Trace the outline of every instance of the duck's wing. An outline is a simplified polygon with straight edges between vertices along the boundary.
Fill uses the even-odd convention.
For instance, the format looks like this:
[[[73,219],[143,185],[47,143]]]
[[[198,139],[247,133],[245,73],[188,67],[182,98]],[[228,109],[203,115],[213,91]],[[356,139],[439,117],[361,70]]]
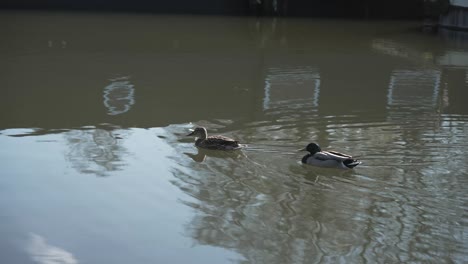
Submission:
[[[239,144],[239,142],[235,140],[224,136],[217,135],[215,136],[211,136],[206,139],[205,138],[205,143],[212,145],[219,145],[234,146],[238,146]]]
[[[335,155],[348,158],[354,158],[350,155],[339,152],[335,151],[330,151],[332,150],[328,151],[326,152],[328,152]]]
[[[312,155],[314,159],[322,161],[333,160],[333,159],[328,153],[324,152],[318,152],[313,155]]]
[[[328,159],[334,159],[332,160],[342,161],[350,159],[353,159],[352,156],[338,152],[334,151],[323,151],[319,153],[323,153],[321,154],[326,155]]]
[[[314,154],[312,159],[307,163],[318,166],[323,167],[332,167],[345,169],[352,168],[360,164],[361,162],[352,158],[351,156],[339,152],[331,151],[322,151]]]

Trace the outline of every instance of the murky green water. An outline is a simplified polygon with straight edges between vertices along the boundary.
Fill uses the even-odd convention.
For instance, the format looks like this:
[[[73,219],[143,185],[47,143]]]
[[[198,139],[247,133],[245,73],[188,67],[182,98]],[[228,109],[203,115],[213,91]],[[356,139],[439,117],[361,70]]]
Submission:
[[[418,22],[235,18],[106,14],[43,13],[5,12],[0,13],[0,81],[0,253],[3,263],[408,263],[463,263],[468,261],[468,158],[468,38],[467,33],[441,32],[435,35],[419,32]],[[300,165],[302,154],[296,150],[313,141],[320,143],[323,148],[332,148],[360,156],[364,163],[352,171],[319,169]],[[207,126],[209,132],[228,135],[250,145],[246,150],[234,153],[200,152],[193,146],[193,138],[183,137],[195,125]]]

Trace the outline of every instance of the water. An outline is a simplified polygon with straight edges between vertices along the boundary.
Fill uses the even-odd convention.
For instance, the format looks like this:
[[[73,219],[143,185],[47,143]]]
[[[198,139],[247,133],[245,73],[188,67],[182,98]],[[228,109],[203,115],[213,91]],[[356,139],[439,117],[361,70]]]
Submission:
[[[441,32],[427,35],[418,30],[419,22],[294,19],[266,19],[223,17],[26,12],[4,12],[0,14],[1,95],[0,100],[0,255],[3,263],[388,263],[402,262],[441,263],[463,263],[468,261],[468,200],[466,188],[468,181],[468,107],[465,99],[468,95],[467,33]],[[299,163],[305,153],[296,151],[311,142],[360,156],[363,164],[351,171],[313,168]],[[209,132],[233,137],[249,145],[244,151],[232,153],[201,151],[193,146],[194,139],[183,136],[196,125],[206,126]]]

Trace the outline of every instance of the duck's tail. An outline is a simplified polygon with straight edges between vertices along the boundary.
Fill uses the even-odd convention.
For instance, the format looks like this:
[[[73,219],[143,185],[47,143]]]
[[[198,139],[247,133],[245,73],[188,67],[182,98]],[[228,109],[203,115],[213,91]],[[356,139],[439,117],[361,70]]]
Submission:
[[[351,169],[362,163],[361,161],[353,159],[348,159],[344,161],[343,162],[343,163],[346,167]]]

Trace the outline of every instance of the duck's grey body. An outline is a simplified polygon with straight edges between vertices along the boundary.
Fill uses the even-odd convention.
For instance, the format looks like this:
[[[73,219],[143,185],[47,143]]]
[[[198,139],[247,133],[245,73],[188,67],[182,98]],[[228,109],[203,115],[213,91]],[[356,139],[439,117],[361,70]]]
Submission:
[[[233,139],[224,136],[218,135],[212,136],[208,136],[207,131],[204,127],[197,127],[193,132],[188,135],[191,136],[199,136],[195,143],[196,146],[202,148],[214,150],[235,150],[239,149],[243,147],[239,142]]]
[[[305,150],[309,151],[310,153],[306,155],[302,158],[302,163],[320,167],[331,168],[351,169],[362,163],[358,160],[349,155],[334,151],[322,151],[318,145],[314,143],[312,143],[307,146]]]

